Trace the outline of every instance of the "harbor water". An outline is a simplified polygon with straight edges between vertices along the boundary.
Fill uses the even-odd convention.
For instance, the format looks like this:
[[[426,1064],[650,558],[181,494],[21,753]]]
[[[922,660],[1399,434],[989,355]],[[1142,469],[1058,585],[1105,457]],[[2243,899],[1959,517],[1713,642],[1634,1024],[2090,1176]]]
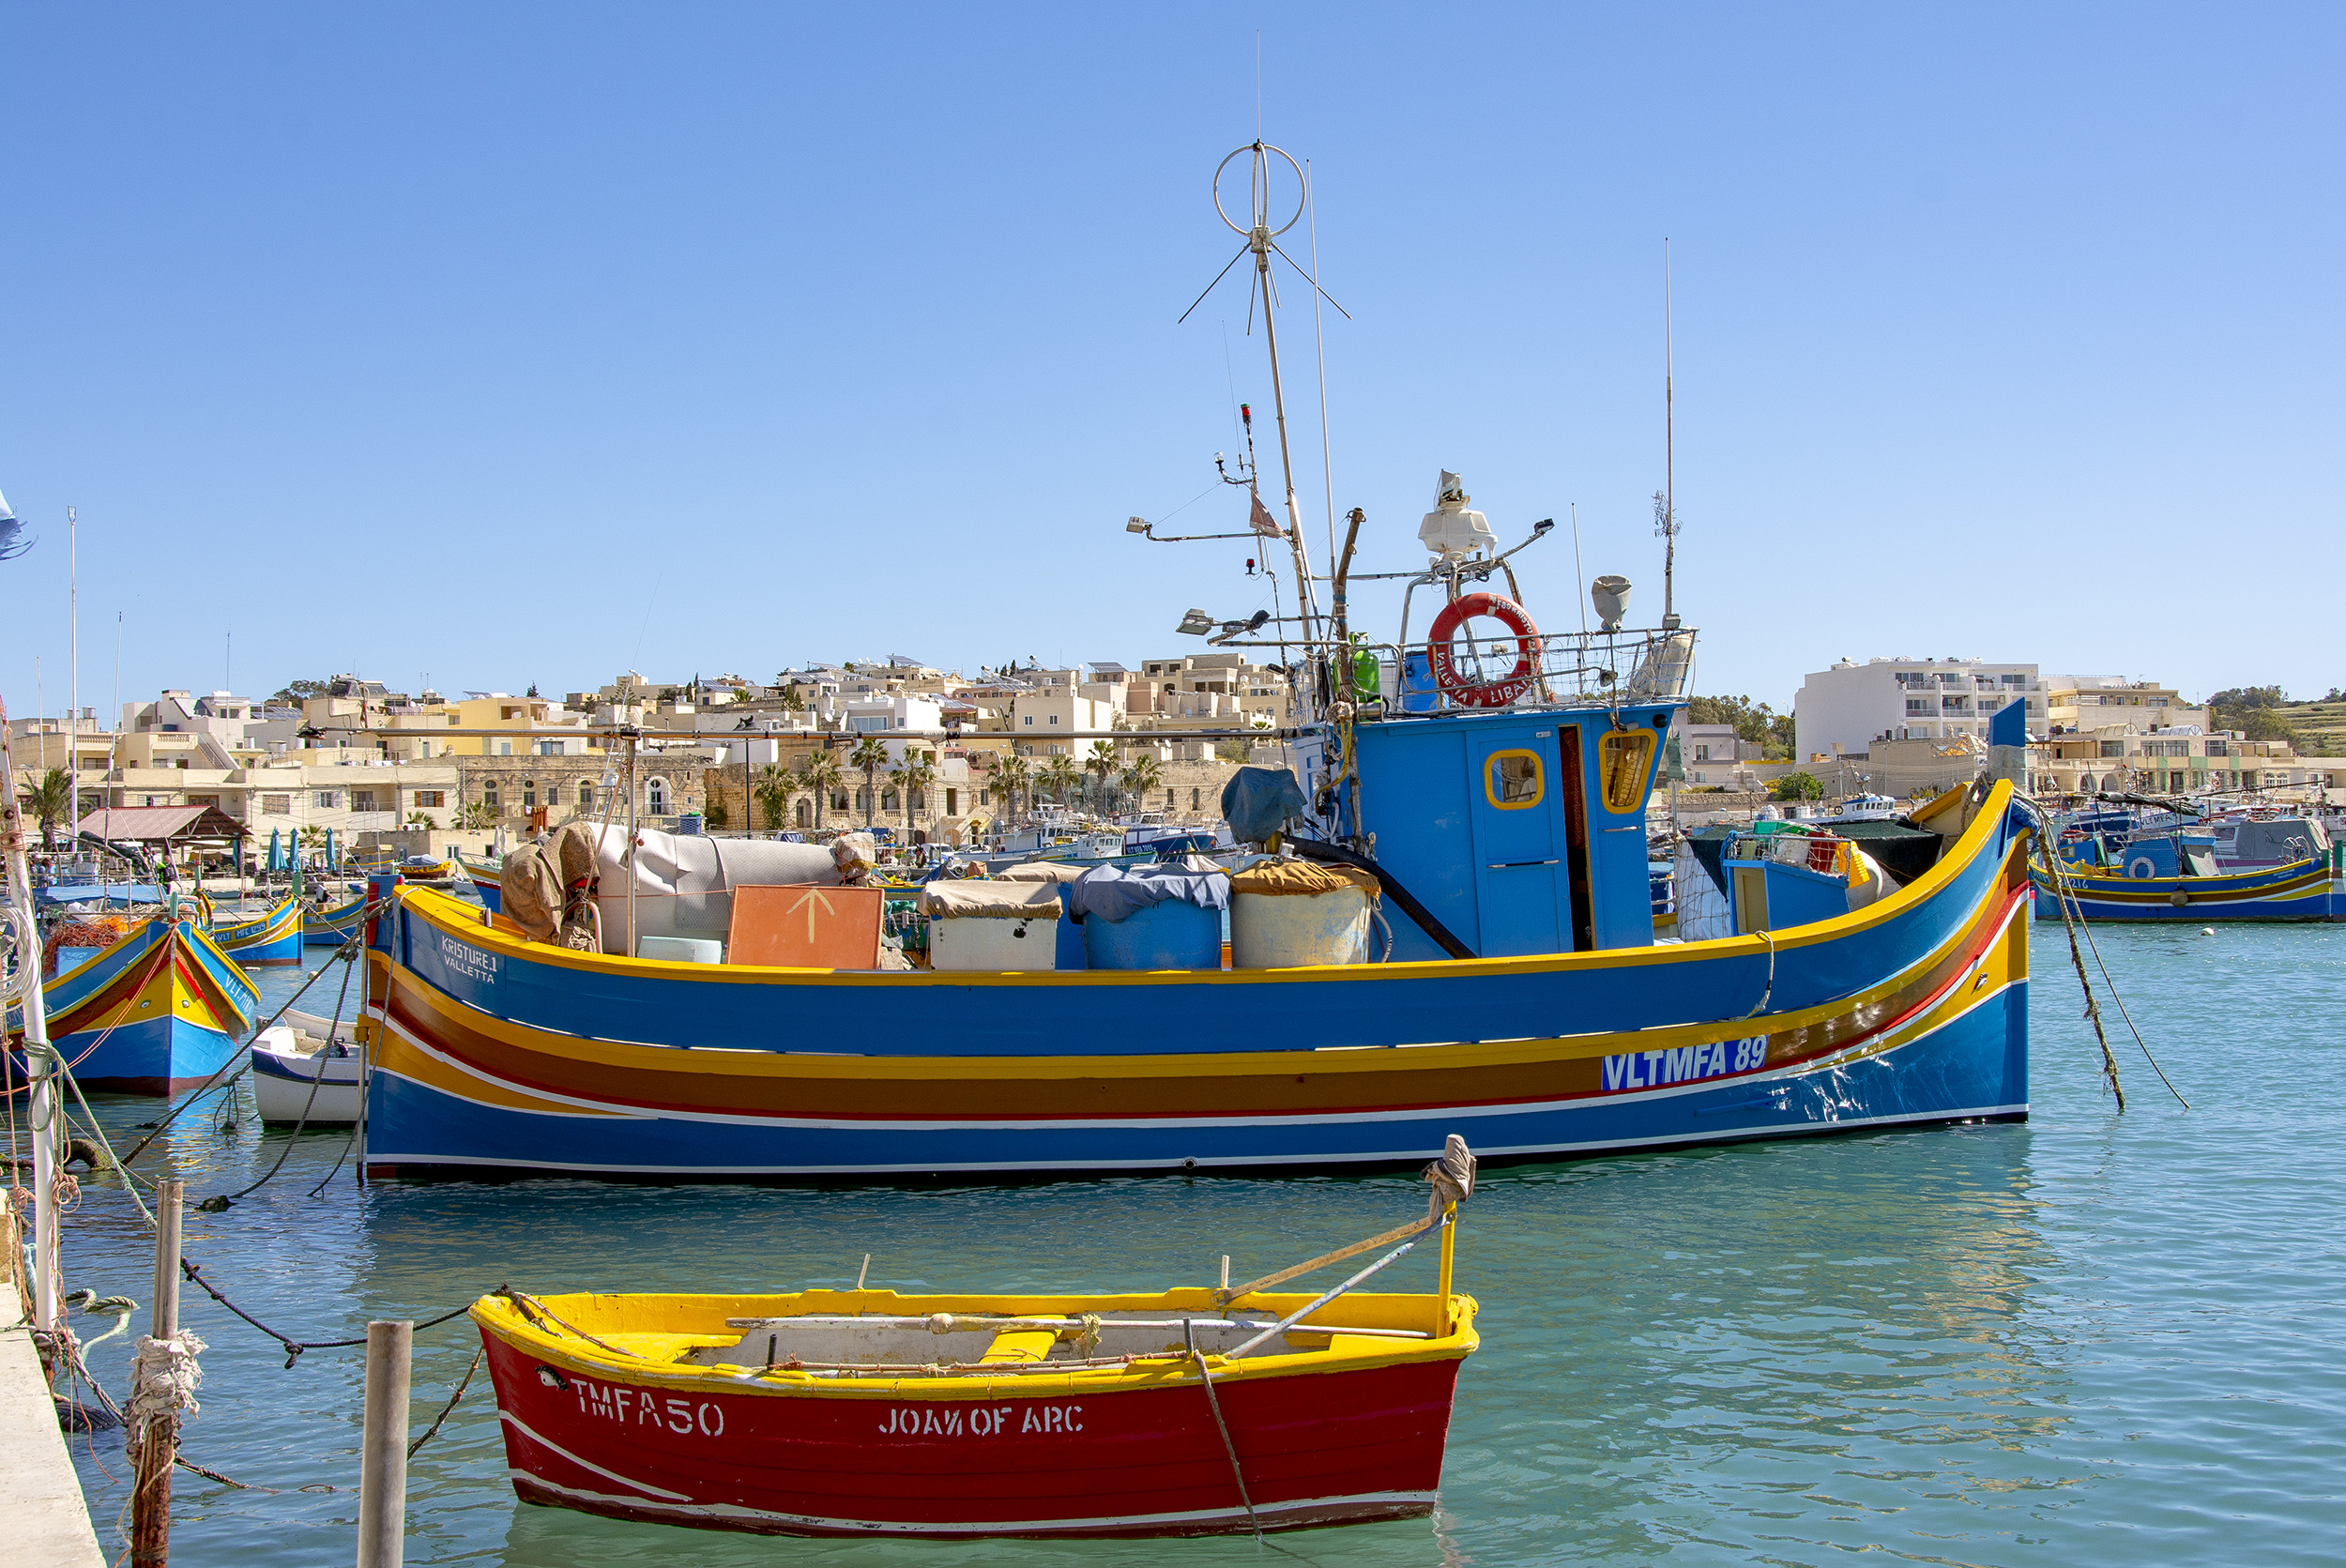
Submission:
[[[2335,1562],[2346,1531],[2346,1156],[2338,1135],[2338,1003],[2346,987],[2346,928],[2102,929],[2096,937],[2133,1017],[2194,1109],[2177,1105],[2109,1010],[2130,1109],[2112,1107],[2059,927],[2036,927],[2031,1122],[1839,1136],[1489,1171],[1465,1212],[1459,1284],[1480,1300],[1484,1346],[1461,1377],[1440,1512],[1432,1519],[1281,1536],[1158,1543],[787,1542],[606,1521],[515,1501],[484,1374],[411,1466],[407,1562],[587,1567],[625,1564],[1229,1563],[1286,1556],[1325,1564],[1841,1562],[1864,1554],[1943,1564]],[[872,1283],[904,1290],[1146,1289],[1264,1271],[1423,1212],[1424,1188],[1405,1177],[1235,1180],[1188,1176],[986,1188],[632,1188],[571,1182],[355,1186],[343,1132],[264,1133],[242,1094],[230,1107],[184,1116],[138,1164],[157,1175],[163,1149],[195,1199],[245,1187],[286,1153],[276,1178],[223,1212],[189,1212],[186,1250],[247,1313],[299,1340],[358,1338],[369,1317],[431,1317],[504,1282],[530,1291],[754,1289],[851,1285],[867,1253]],[[185,1455],[251,1488],[177,1476],[173,1560],[255,1568],[349,1560],[358,1508],[360,1351],[284,1352],[189,1285],[181,1313],[210,1345]],[[117,1181],[94,1177],[67,1227],[69,1284],[146,1300],[152,1241]],[[480,1340],[463,1317],[416,1335],[415,1431],[428,1425],[472,1361]],[[102,1543],[118,1550],[129,1470],[117,1431],[70,1439]],[[97,1108],[119,1149],[158,1104],[113,1098]],[[121,1396],[129,1335],[96,1348],[93,1368]],[[1430,1286],[1430,1257],[1392,1269],[1397,1289]],[[303,976],[257,976],[272,1009]],[[331,1012],[334,975],[300,1005]]]

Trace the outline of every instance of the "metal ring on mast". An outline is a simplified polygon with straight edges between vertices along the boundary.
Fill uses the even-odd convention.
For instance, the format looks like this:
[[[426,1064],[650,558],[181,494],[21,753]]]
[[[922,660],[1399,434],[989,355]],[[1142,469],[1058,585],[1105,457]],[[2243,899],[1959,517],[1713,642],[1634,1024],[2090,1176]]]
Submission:
[[[1299,163],[1285,149],[1258,141],[1232,151],[1218,166],[1212,183],[1212,198],[1218,215],[1233,232],[1252,237],[1257,227],[1264,228],[1272,238],[1284,234],[1301,221],[1304,211],[1306,179]],[[1257,222],[1241,226],[1229,219],[1219,199],[1220,180],[1229,162],[1249,151],[1256,155],[1257,173],[1260,182],[1255,193]],[[1266,156],[1272,152],[1289,163],[1299,181],[1299,203],[1295,214],[1284,224],[1274,229],[1268,227],[1267,217],[1269,196]]]

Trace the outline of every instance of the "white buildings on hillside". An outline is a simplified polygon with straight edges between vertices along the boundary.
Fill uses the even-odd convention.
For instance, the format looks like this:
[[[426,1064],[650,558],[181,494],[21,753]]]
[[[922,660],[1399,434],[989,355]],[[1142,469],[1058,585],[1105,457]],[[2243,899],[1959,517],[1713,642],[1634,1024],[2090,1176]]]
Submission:
[[[1985,739],[1988,719],[2015,698],[2025,699],[2029,732],[2042,735],[2046,725],[2047,692],[2035,664],[1950,659],[1876,658],[1860,664],[1846,659],[1824,671],[1807,674],[1794,702],[1796,758],[1805,762],[1829,760],[1836,754],[1865,752],[1874,739],[1942,739],[1968,736]]]

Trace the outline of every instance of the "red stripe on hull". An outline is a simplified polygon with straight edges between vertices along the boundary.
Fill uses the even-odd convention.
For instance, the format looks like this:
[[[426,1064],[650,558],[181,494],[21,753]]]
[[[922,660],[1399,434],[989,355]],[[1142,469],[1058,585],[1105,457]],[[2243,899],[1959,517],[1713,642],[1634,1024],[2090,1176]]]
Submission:
[[[1250,1527],[1204,1391],[1195,1378],[1107,1392],[1033,1392],[1031,1378],[1003,1378],[986,1400],[921,1398],[874,1390],[870,1394],[678,1392],[621,1384],[566,1371],[553,1387],[528,1355],[485,1335],[516,1491],[524,1499],[628,1518],[775,1534],[1025,1535],[1176,1535],[1243,1530]],[[1427,1514],[1438,1487],[1458,1362],[1450,1359],[1309,1375],[1215,1380],[1252,1501],[1269,1529]]]

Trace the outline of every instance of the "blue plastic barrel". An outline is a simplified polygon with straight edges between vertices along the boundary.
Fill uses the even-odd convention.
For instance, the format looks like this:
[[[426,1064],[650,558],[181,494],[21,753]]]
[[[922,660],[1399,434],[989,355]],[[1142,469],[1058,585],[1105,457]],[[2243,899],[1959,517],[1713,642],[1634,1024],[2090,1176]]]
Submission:
[[[1081,927],[1089,968],[1130,970],[1220,968],[1222,912],[1172,898],[1134,914],[1120,921],[1109,921],[1095,915],[1086,920]]]
[[[1061,882],[1057,886],[1062,908],[1062,918],[1058,926],[1057,946],[1057,968],[1061,971],[1083,969],[1089,967],[1083,926],[1074,921],[1069,904],[1072,883]]]
[[[1429,713],[1439,710],[1440,693],[1432,673],[1429,657],[1424,652],[1411,652],[1405,657],[1401,683],[1401,709],[1409,713]]]

